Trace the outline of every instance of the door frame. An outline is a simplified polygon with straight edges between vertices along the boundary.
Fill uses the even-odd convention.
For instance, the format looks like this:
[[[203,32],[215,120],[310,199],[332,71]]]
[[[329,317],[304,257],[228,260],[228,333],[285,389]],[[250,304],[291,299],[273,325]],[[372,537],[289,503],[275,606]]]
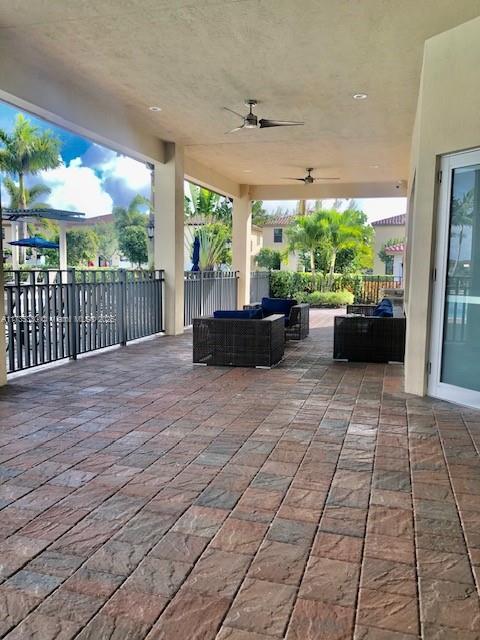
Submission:
[[[441,157],[440,168],[442,178],[438,194],[437,211],[436,240],[433,277],[431,317],[429,372],[428,381],[428,394],[436,398],[475,408],[480,408],[480,391],[471,390],[445,383],[440,381],[443,346],[446,282],[448,266],[450,219],[450,210],[453,169],[480,165],[480,148],[472,150],[445,155]]]

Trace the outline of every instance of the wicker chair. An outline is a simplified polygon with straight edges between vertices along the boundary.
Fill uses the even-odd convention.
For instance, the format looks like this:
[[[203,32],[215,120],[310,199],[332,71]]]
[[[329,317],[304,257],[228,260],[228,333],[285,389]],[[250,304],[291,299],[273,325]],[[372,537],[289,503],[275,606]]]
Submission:
[[[221,366],[262,367],[272,367],[283,358],[285,341],[284,322],[284,315],[273,315],[262,319],[238,319],[205,317],[193,319],[193,363]]]
[[[297,304],[291,307],[290,312],[285,324],[285,339],[289,340],[304,340],[309,334],[309,304],[304,303],[300,304]],[[256,302],[243,306],[243,309],[248,309],[261,308],[262,306],[260,302]]]
[[[334,321],[334,359],[341,359],[362,362],[404,362],[405,348],[406,317],[388,318],[376,317],[371,315],[357,316],[335,316]]]

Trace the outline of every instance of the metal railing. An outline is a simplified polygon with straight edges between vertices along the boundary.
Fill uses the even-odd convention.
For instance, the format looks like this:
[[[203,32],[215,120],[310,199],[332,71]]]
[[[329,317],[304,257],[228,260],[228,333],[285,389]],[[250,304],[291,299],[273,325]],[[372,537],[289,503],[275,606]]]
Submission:
[[[395,276],[367,276],[362,276],[362,278],[360,289],[355,298],[355,302],[359,304],[365,304],[378,303],[380,299],[383,288],[403,288],[403,278]]]
[[[211,314],[216,310],[220,309],[225,310],[236,309],[237,305],[238,272],[205,271],[203,272],[184,272],[184,326],[191,326],[193,318]]]
[[[251,273],[250,288],[250,302],[252,303],[261,301],[263,297],[269,297],[270,293],[270,272],[261,272],[257,271]]]
[[[38,270],[30,271],[5,271],[5,316],[7,372],[14,372],[66,358],[75,358],[80,354],[162,332],[164,328],[163,316],[164,270],[148,271],[131,271],[123,270],[111,271],[70,269],[65,271]]]

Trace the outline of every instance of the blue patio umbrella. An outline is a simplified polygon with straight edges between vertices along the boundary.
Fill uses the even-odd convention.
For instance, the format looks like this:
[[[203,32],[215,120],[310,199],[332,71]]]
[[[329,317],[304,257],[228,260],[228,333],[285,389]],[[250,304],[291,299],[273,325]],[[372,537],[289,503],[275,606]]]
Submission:
[[[199,265],[200,253],[200,242],[198,236],[195,236],[194,243],[193,241],[192,260],[192,266],[191,270],[192,272],[196,272],[200,271]]]
[[[13,245],[38,249],[59,249],[59,244],[54,242],[49,241],[41,237],[35,236],[31,237],[25,238],[9,242],[10,245]]]

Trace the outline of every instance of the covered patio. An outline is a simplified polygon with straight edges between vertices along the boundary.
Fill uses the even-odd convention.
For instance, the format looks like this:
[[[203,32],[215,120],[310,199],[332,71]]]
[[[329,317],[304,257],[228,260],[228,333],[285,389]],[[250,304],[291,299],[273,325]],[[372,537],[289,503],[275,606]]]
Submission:
[[[478,447],[480,440],[480,413],[402,393],[402,366],[336,363],[331,360],[332,311],[312,311],[311,336],[303,342],[289,344],[284,362],[272,371],[191,366],[191,335],[151,339],[13,380],[0,394],[1,530],[0,634],[9,639],[78,640],[226,640],[309,639],[404,640],[473,640],[480,635],[480,612],[476,587],[480,560]]]

